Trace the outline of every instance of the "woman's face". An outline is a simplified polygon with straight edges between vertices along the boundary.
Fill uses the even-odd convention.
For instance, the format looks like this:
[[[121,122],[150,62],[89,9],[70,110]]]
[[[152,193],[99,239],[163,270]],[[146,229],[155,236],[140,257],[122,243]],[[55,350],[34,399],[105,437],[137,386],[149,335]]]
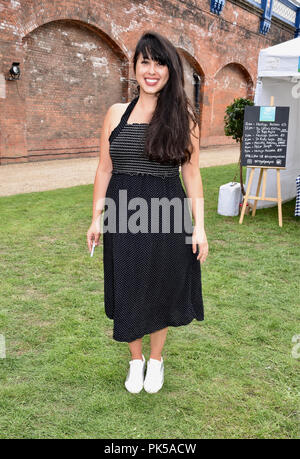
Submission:
[[[144,59],[142,53],[140,53],[137,60],[136,65],[136,79],[140,87],[140,91],[143,91],[148,94],[155,94],[163,88],[167,82],[169,77],[169,71],[167,65],[163,65],[158,62],[152,60],[147,58]]]

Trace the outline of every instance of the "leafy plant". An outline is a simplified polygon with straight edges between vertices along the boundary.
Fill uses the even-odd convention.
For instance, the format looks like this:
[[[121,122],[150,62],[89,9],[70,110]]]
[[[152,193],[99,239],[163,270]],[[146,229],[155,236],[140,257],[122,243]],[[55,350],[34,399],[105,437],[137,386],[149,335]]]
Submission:
[[[254,105],[254,102],[252,100],[244,98],[235,98],[233,103],[226,108],[224,119],[225,126],[224,127],[224,131],[226,136],[230,136],[234,139],[240,144],[240,154],[238,163],[240,167],[240,181],[242,194],[245,195],[245,192],[243,184],[242,169],[241,161],[242,149],[243,132],[244,112],[246,105]]]

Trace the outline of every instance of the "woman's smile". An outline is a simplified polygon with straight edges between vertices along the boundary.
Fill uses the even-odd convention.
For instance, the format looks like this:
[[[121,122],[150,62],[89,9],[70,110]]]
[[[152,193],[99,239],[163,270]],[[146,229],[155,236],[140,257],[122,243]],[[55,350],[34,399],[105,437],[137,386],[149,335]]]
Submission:
[[[145,77],[145,81],[147,85],[152,86],[156,85],[159,80],[160,79],[146,78]]]

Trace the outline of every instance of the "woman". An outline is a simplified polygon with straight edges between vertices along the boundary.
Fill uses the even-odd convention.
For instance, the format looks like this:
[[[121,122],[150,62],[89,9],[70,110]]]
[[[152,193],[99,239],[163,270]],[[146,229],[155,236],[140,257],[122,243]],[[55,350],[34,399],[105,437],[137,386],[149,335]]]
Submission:
[[[103,229],[104,296],[106,315],[115,321],[113,337],[116,341],[127,342],[132,356],[124,386],[130,393],[139,393],[143,388],[151,394],[160,390],[164,381],[164,365],[162,353],[169,326],[188,325],[194,318],[200,321],[204,319],[200,264],[204,262],[208,253],[208,245],[204,227],[204,203],[202,182],[199,167],[199,131],[194,110],[185,93],[183,67],[179,54],[169,40],[157,33],[151,31],[144,34],[137,44],[133,60],[134,71],[139,88],[139,95],[127,104],[113,104],[107,112],[103,124],[100,148],[100,158],[94,184],[93,211],[92,223],[87,233],[88,248],[91,252],[93,240],[99,246],[100,230],[100,216],[104,211],[104,225],[110,220],[108,232]],[[144,379],[145,360],[142,350],[142,336],[150,333],[151,351]],[[153,203],[159,201],[163,204],[162,214],[153,212]],[[128,209],[123,206],[121,192],[126,194]],[[167,225],[166,209],[170,211],[171,225]],[[179,174],[179,165],[186,190],[182,187]],[[136,212],[136,200],[142,212]],[[137,225],[136,213],[142,228]],[[178,213],[178,203],[182,209]],[[190,209],[194,220],[193,227]]]

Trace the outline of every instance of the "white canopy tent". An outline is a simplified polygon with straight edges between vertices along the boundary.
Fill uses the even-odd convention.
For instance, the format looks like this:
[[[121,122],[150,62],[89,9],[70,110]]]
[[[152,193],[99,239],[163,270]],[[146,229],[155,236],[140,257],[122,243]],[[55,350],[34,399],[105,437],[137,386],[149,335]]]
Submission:
[[[290,106],[286,163],[286,168],[280,171],[281,193],[283,202],[293,199],[296,195],[296,178],[300,173],[300,37],[262,50],[259,53],[257,83],[254,101],[255,106],[270,106],[271,96],[274,96],[274,106]],[[276,170],[271,169],[267,171],[266,193],[266,197],[277,197]],[[253,180],[250,191],[250,195],[256,195],[257,184],[260,170],[258,167],[255,171]],[[263,208],[277,205],[277,203],[270,201],[257,201],[257,208]],[[247,168],[246,181],[247,186],[251,169]],[[251,204],[254,200],[249,200]]]

